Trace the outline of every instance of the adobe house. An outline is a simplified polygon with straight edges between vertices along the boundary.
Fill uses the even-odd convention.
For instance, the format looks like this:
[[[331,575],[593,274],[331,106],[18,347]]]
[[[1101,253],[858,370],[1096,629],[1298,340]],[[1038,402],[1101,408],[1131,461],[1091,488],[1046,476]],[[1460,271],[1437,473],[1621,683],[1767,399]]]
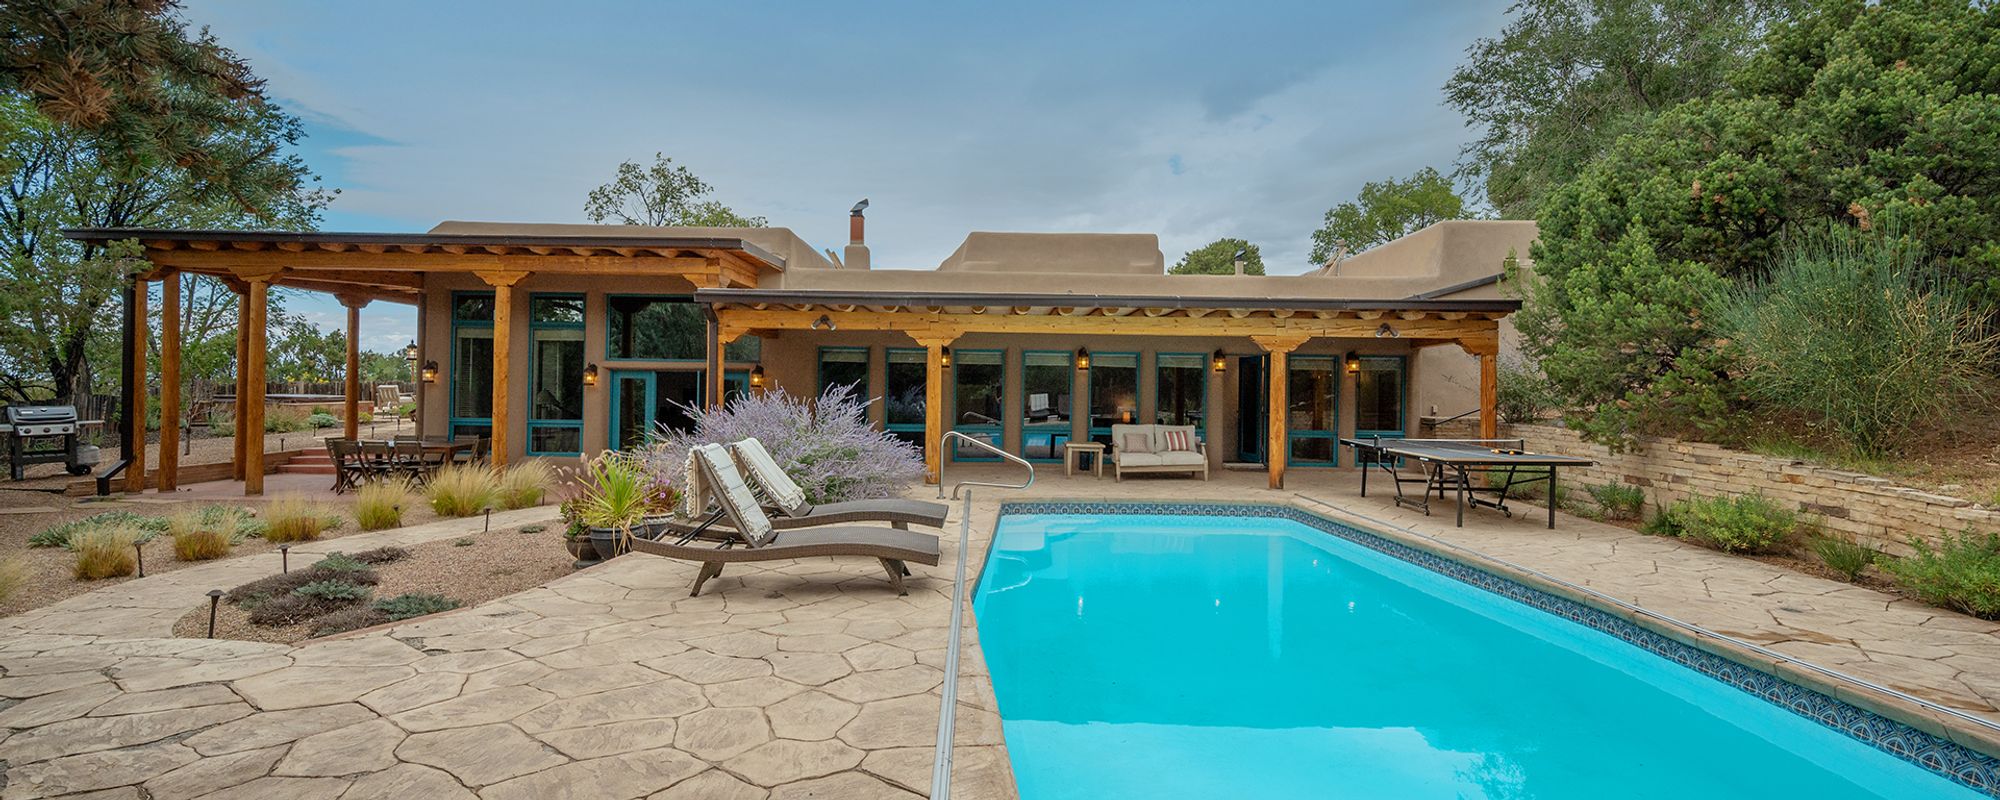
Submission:
[[[218,276],[242,294],[238,393],[247,426],[262,428],[266,293],[275,285],[333,293],[349,308],[348,435],[353,436],[359,308],[376,301],[411,303],[418,308],[419,427],[426,437],[490,437],[496,463],[635,446],[660,426],[688,425],[687,407],[710,407],[736,393],[773,391],[812,396],[835,384],[856,384],[878,425],[923,447],[932,481],[943,464],[992,459],[975,447],[940,448],[941,434],[954,429],[1033,461],[1060,461],[1065,442],[1109,439],[1109,425],[1127,421],[1197,425],[1213,469],[1260,468],[1280,488],[1288,469],[1345,467],[1338,436],[1420,434],[1427,421],[1476,416],[1481,437],[1495,436],[1495,361],[1519,303],[1499,286],[1507,256],[1526,252],[1536,233],[1531,221],[1447,221],[1301,276],[1168,275],[1156,235],[974,232],[934,269],[874,269],[857,209],[843,254],[817,251],[786,228],[658,228],[600,225],[445,222],[422,234],[97,229],[67,232],[81,241],[138,240],[153,268],[136,275],[136,287],[184,271]],[[262,492],[263,453],[238,446],[236,469],[249,494]],[[178,407],[177,357],[164,359],[162,406]],[[143,290],[127,316],[128,341],[144,343]],[[127,375],[127,400],[143,419],[145,375]],[[179,320],[163,313],[162,351],[178,350]],[[170,488],[177,447],[162,443],[162,481]],[[127,486],[136,488],[143,463],[126,465]],[[169,410],[162,433],[178,427]]]

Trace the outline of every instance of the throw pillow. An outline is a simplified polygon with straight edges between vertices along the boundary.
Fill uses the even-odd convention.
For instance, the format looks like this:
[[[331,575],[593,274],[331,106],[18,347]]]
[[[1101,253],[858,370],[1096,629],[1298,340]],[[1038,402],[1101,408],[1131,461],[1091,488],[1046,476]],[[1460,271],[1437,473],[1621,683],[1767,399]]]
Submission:
[[[1142,433],[1126,433],[1120,447],[1121,451],[1129,453],[1152,453],[1152,448],[1149,435]]]
[[[1166,430],[1164,434],[1165,449],[1172,452],[1193,451],[1194,447],[1191,431],[1181,430]]]

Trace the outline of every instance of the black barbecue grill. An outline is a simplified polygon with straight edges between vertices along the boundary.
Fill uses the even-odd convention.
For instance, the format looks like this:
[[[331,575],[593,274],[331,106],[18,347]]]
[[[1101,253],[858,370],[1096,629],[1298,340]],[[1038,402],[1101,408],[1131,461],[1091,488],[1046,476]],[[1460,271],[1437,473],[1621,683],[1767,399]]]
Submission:
[[[25,465],[44,463],[64,463],[70,475],[87,474],[96,464],[96,448],[83,446],[79,440],[79,420],[75,406],[36,406],[14,405],[5,408],[7,452],[13,481],[22,480]]]

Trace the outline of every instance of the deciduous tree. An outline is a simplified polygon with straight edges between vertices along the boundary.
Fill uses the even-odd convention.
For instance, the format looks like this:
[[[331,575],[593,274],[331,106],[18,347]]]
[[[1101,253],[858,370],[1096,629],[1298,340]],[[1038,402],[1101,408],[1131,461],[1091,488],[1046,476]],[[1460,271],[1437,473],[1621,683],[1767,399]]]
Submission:
[[[1243,252],[1244,274],[1257,275],[1266,274],[1258,247],[1239,238],[1222,238],[1202,247],[1185,253],[1181,260],[1168,270],[1170,274],[1230,275],[1235,273],[1236,253]]]
[[[1325,265],[1343,245],[1350,253],[1359,252],[1396,239],[1439,221],[1471,217],[1464,202],[1449,181],[1432,168],[1426,167],[1404,180],[1390,179],[1364,184],[1356,201],[1341,204],[1326,212],[1323,226],[1312,234],[1313,245],[1309,257],[1313,265]]]
[[[649,226],[729,227],[765,227],[768,221],[762,216],[745,217],[710,197],[714,189],[685,166],[673,164],[672,159],[656,153],[655,162],[649,167],[630,160],[620,163],[614,180],[591,191],[585,205],[585,214],[594,222]]]

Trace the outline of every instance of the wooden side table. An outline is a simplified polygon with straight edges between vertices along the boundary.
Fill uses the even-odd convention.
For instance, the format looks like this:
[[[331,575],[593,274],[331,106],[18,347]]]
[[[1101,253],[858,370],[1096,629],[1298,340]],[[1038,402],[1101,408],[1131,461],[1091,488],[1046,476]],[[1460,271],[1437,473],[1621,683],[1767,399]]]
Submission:
[[[1064,447],[1065,476],[1070,476],[1077,467],[1079,457],[1084,454],[1091,454],[1095,477],[1101,478],[1104,462],[1106,446],[1100,442],[1087,441],[1083,442],[1065,442]]]

